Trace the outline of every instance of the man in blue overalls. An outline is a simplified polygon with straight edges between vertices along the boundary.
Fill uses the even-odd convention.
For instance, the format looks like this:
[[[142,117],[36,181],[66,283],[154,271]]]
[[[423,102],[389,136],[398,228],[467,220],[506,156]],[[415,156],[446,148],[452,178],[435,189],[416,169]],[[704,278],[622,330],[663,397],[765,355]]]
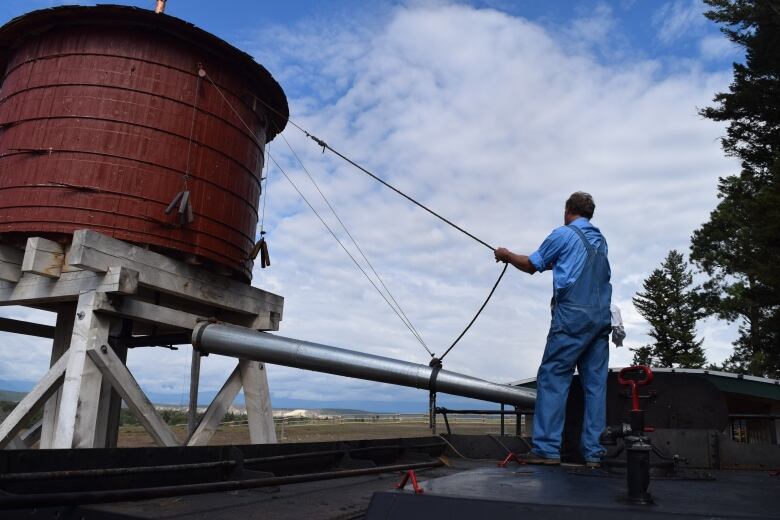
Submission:
[[[598,229],[590,223],[596,206],[590,194],[576,191],[565,203],[564,226],[557,228],[546,238],[537,251],[528,256],[516,254],[504,248],[495,249],[496,261],[507,262],[530,275],[552,268],[554,292],[552,307],[552,319],[542,362],[537,375],[537,397],[534,416],[533,447],[526,460],[530,463],[545,464],[559,464],[561,440],[567,398],[575,366],[579,373],[585,396],[585,411],[580,445],[587,465],[591,467],[598,467],[605,450],[600,444],[600,436],[606,425],[606,388],[608,368],[608,338],[611,328],[610,308],[611,294],[610,273],[606,240]]]

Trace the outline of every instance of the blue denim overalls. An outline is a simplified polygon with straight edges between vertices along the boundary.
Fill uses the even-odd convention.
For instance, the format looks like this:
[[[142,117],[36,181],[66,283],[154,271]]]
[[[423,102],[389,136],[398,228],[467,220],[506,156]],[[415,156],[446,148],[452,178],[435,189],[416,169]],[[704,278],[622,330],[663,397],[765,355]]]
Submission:
[[[533,452],[537,455],[550,458],[559,458],[566,403],[575,365],[578,369],[585,396],[585,409],[581,442],[582,453],[587,461],[598,461],[605,451],[598,441],[606,423],[606,388],[608,368],[608,335],[611,329],[610,306],[611,296],[610,269],[606,252],[606,241],[602,240],[597,250],[587,239],[579,228],[568,225],[578,235],[587,250],[587,260],[579,277],[573,284],[555,291],[551,325],[542,362],[537,375],[537,395],[533,427]]]

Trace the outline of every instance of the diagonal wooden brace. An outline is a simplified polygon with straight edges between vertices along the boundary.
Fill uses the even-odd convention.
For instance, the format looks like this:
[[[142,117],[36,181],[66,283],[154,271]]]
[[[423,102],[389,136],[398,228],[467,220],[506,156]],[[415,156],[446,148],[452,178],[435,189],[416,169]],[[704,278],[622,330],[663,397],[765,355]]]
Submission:
[[[252,444],[276,443],[277,441],[266,371],[264,364],[254,361],[241,359],[239,363],[240,378],[243,388],[249,428],[250,440]]]
[[[92,348],[87,351],[88,356],[110,383],[152,437],[157,445],[165,447],[178,446],[178,441],[171,430],[159,415],[130,372],[114,351],[105,344],[97,348]]]
[[[201,446],[206,445],[216,431],[222,419],[242,387],[242,383],[241,372],[239,363],[223,385],[209,406],[200,422],[188,440],[187,446]]]
[[[41,379],[38,383],[17,405],[0,426],[0,448],[5,448],[23,428],[25,422],[55,393],[65,377],[65,371],[70,353],[66,351]]]

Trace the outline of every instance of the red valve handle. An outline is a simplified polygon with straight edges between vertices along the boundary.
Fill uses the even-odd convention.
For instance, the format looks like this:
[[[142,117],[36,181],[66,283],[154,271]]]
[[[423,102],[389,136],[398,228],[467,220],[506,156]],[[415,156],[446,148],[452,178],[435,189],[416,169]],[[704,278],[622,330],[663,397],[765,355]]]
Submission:
[[[618,375],[618,384],[630,386],[631,391],[633,411],[640,411],[637,386],[643,386],[652,382],[653,378],[653,374],[649,366],[642,365],[638,365],[621,369]],[[641,372],[645,375],[644,379],[624,379],[623,374]]]
[[[637,386],[642,386],[650,383],[653,379],[653,373],[649,366],[641,365],[635,365],[637,366],[632,366],[621,369],[618,375],[618,382],[622,385],[629,385],[633,383]],[[624,379],[624,374],[632,373],[633,372],[643,372],[646,377],[643,379]]]

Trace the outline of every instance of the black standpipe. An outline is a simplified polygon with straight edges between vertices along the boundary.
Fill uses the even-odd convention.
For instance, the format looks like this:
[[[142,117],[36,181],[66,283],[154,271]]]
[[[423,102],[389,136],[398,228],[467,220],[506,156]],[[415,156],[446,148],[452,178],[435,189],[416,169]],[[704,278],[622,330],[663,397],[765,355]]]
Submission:
[[[652,502],[652,497],[648,491],[650,480],[650,459],[651,445],[640,438],[631,444],[627,449],[627,484],[628,490],[627,497],[628,503],[645,504]]]
[[[649,367],[643,366],[626,367],[619,372],[618,380],[621,385],[630,386],[632,401],[632,409],[630,413],[630,433],[624,439],[626,447],[627,467],[627,502],[637,504],[648,504],[652,502],[652,496],[648,491],[650,480],[650,454],[652,448],[650,440],[645,434],[645,422],[644,411],[639,408],[638,386],[648,385],[652,380],[652,373]]]

